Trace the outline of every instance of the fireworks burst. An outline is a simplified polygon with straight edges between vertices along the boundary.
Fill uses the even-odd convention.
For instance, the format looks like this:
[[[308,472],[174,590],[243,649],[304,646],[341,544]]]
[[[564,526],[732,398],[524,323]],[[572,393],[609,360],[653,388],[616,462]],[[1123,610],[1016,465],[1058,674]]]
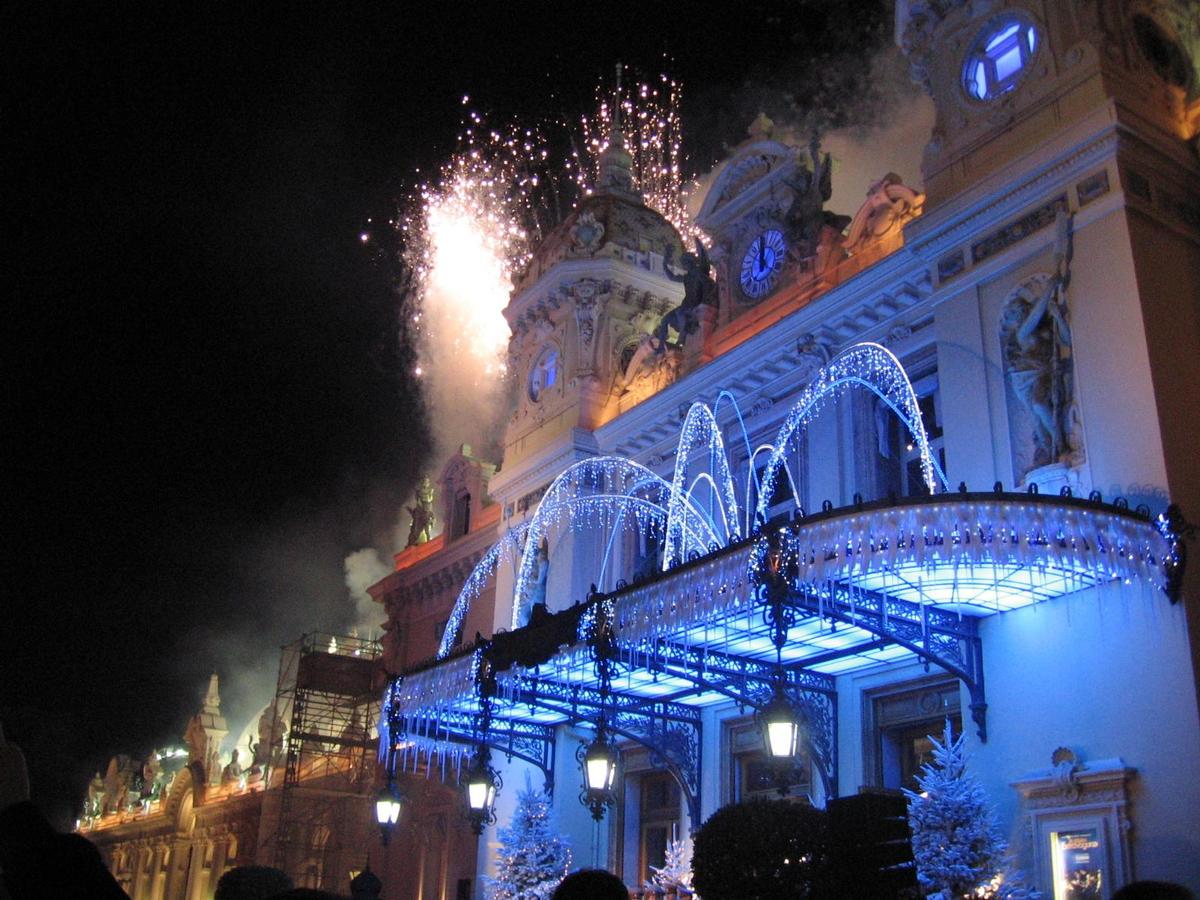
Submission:
[[[477,373],[480,379],[491,380],[504,369],[502,362],[510,331],[502,312],[507,304],[514,276],[528,263],[531,247],[543,235],[546,225],[539,218],[548,189],[554,186],[545,173],[550,154],[537,130],[512,126],[501,129],[489,127],[478,113],[469,113],[456,155],[440,170],[437,181],[420,186],[399,223],[405,246],[405,261],[414,273],[415,305],[411,320],[419,337],[421,364],[416,374],[437,377],[445,366]]]
[[[575,143],[567,166],[580,194],[589,194],[598,177],[600,156],[609,144],[617,115],[624,148],[631,156],[634,182],[649,207],[657,211],[676,228],[689,244],[694,237],[705,238],[691,220],[685,206],[686,194],[683,175],[682,130],[680,115],[682,88],[679,82],[664,73],[655,79],[638,81],[627,87],[619,83],[614,91],[601,84],[596,91],[597,112],[579,118],[581,141]]]
[[[492,126],[477,112],[467,113],[456,154],[440,171],[437,179],[418,188],[399,224],[405,246],[405,261],[414,274],[415,302],[410,321],[419,337],[421,363],[415,374],[437,378],[440,362],[461,369],[465,367],[490,380],[500,371],[510,331],[503,315],[514,277],[527,265],[533,247],[564,219],[580,198],[589,194],[598,176],[600,157],[611,139],[617,110],[623,142],[632,159],[632,174],[647,204],[668,219],[686,239],[701,235],[686,213],[681,151],[680,84],[665,74],[612,91],[598,85],[596,113],[581,116],[576,127],[562,122],[564,135],[575,132],[569,153],[554,153],[542,126],[514,125]]]

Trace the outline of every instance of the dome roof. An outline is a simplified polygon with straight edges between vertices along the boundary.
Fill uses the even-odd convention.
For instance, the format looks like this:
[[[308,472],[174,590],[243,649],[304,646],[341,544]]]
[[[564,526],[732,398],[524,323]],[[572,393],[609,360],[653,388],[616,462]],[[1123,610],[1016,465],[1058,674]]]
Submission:
[[[533,283],[552,267],[563,260],[585,258],[615,258],[633,261],[632,255],[649,252],[662,256],[669,245],[673,247],[677,259],[684,249],[678,231],[659,213],[645,204],[641,195],[633,186],[630,156],[617,141],[603,151],[600,162],[600,173],[595,191],[582,199],[574,210],[535,249],[528,267],[517,280],[518,292]]]

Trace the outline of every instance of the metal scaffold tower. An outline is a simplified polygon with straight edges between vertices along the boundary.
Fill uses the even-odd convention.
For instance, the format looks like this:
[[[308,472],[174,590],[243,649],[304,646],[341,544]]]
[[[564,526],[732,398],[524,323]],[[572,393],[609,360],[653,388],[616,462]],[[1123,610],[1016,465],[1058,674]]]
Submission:
[[[373,834],[374,744],[371,730],[379,715],[378,698],[373,686],[381,649],[379,642],[351,636],[312,633],[283,648],[275,704],[276,716],[287,728],[263,806],[259,858],[288,873],[297,886],[344,892],[352,873],[363,868]]]

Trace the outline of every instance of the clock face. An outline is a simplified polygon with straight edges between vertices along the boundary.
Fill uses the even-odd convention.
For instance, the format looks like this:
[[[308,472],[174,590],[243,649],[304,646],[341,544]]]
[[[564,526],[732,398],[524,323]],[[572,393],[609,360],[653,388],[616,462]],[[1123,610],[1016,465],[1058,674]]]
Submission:
[[[775,288],[785,259],[787,248],[782,233],[778,230],[771,229],[764,232],[751,241],[743,258],[740,276],[740,282],[743,293],[750,299],[757,300],[765,296]]]

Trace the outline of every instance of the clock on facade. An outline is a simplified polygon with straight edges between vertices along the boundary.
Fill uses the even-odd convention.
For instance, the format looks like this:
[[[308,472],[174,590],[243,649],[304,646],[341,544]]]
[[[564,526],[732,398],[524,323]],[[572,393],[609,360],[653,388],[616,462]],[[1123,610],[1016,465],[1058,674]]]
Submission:
[[[775,288],[785,259],[787,247],[782,234],[779,230],[772,229],[763,232],[751,241],[742,260],[740,279],[741,288],[745,296],[753,300],[761,299]]]

